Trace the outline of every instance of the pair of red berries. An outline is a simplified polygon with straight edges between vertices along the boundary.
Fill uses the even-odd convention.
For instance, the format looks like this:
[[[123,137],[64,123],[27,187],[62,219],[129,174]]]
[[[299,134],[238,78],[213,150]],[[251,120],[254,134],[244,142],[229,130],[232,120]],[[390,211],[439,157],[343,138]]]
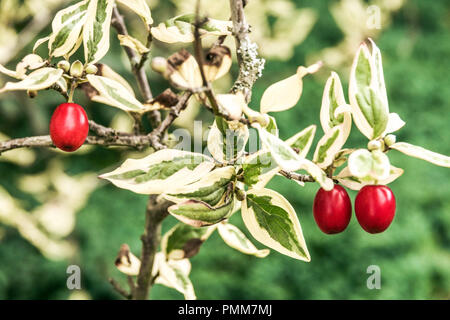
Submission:
[[[388,228],[394,218],[396,206],[395,198],[392,191],[389,187],[382,185],[366,185],[358,193],[355,200],[355,211],[356,217],[359,223],[364,230],[370,233],[378,233],[382,232]],[[326,191],[322,188],[318,191],[314,200],[313,210],[315,220],[319,227],[324,233],[331,234],[339,233],[346,229],[351,219],[352,208],[350,199],[345,189],[339,185],[335,185],[331,191]]]
[[[63,103],[56,108],[51,118],[50,125],[50,136],[55,146],[60,149],[67,152],[72,152],[78,149],[85,141],[87,137],[89,129],[88,118],[84,109],[80,105],[73,103]]]

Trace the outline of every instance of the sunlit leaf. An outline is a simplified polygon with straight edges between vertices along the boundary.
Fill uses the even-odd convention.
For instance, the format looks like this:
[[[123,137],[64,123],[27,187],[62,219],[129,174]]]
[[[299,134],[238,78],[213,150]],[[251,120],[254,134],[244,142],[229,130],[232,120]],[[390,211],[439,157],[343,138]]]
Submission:
[[[285,198],[275,191],[267,189],[256,189],[247,191],[247,196],[242,207],[242,217],[247,228],[255,239],[268,247],[293,258],[305,261],[310,261],[310,256],[305,243],[301,227],[296,214],[291,204]]]

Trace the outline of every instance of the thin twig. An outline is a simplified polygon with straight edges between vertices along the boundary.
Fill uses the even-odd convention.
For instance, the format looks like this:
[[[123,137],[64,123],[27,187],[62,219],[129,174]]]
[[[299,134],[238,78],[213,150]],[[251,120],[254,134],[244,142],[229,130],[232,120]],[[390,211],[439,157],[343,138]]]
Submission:
[[[112,278],[110,278],[109,281],[112,286],[116,292],[117,292],[121,295],[126,299],[131,299],[132,297],[132,295],[126,291],[126,290],[122,288],[118,282]]]
[[[144,63],[147,57],[143,60],[139,59],[138,55],[132,48],[125,46],[124,49],[130,61],[133,74],[135,75],[141,93],[145,102],[150,102],[152,99],[152,94],[148,80],[146,74],[145,75]],[[118,34],[124,35],[128,35],[128,31],[123,18],[120,13],[117,7],[114,7],[112,17],[111,24],[116,30]],[[158,126],[161,120],[161,115],[159,111],[155,110],[148,113],[151,123],[154,128]]]
[[[282,170],[279,173],[285,177],[291,180],[296,180],[302,182],[315,182],[314,178],[310,175],[306,174],[300,174],[293,172],[289,172]]]

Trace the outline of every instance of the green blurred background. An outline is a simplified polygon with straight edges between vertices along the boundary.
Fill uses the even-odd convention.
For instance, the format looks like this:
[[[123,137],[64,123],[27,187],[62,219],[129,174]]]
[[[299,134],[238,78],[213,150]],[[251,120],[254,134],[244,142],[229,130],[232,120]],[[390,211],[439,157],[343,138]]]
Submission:
[[[199,254],[192,259],[191,280],[200,299],[450,299],[450,170],[392,152],[388,155],[393,164],[405,170],[404,175],[390,185],[397,198],[397,212],[394,222],[386,232],[371,236],[362,230],[354,217],[345,233],[331,236],[323,235],[315,224],[312,214],[312,200],[318,188],[314,183],[302,187],[278,176],[268,185],[286,196],[296,209],[312,259],[309,264],[272,252],[265,260],[244,255],[226,246],[216,232],[203,246]],[[254,87],[252,106],[256,107],[265,88],[272,83],[294,73],[297,66],[311,63],[320,58],[326,63],[318,74],[305,79],[302,99],[294,109],[274,115],[279,122],[281,138],[287,138],[311,124],[319,125],[319,112],[323,87],[330,70],[337,70],[347,91],[349,65],[360,41],[366,36],[372,35],[383,53],[385,75],[391,112],[396,112],[408,123],[397,134],[397,140],[410,142],[444,154],[450,154],[449,116],[450,110],[450,8],[448,0],[370,1],[324,1],[250,0],[249,18],[267,61],[263,76]],[[138,255],[147,198],[99,181],[95,176],[115,167],[126,157],[139,155],[128,150],[84,147],[78,152],[68,155],[52,150],[34,150],[0,156],[0,299],[64,299],[71,298],[118,299],[107,280],[110,275],[124,283],[124,276],[116,270],[113,263],[120,245],[125,242]],[[12,137],[45,134],[52,111],[63,100],[54,92],[42,92],[32,101],[23,93],[4,94],[0,98],[0,133]],[[32,48],[32,40],[49,34],[50,28],[44,23],[21,48],[10,49],[11,39],[22,40],[32,18],[47,7],[49,16],[64,5],[55,0],[44,1],[38,10],[26,1],[2,0],[0,4],[1,29],[0,36],[0,62],[11,68]],[[102,124],[126,127],[129,122],[119,110],[89,102],[81,94],[75,99],[86,107],[89,117]],[[151,1],[155,21],[160,22],[192,6],[192,1]],[[111,52],[102,60],[132,82],[127,63],[113,31]],[[82,291],[72,292],[66,288],[66,267],[71,264],[79,264],[82,274]],[[381,269],[381,290],[368,290],[366,268],[377,264]],[[182,294],[156,284],[151,293],[153,299],[183,299]],[[374,3],[381,11],[381,30],[368,27],[367,22],[372,11],[365,9]],[[354,126],[347,147],[363,147],[367,142]],[[154,93],[160,92],[168,85],[159,76],[148,72]],[[167,56],[180,46],[165,46],[156,41],[154,54]],[[142,31],[139,19],[127,14],[130,29],[138,38]],[[221,4],[203,0],[207,11],[220,11]],[[178,123],[188,127],[196,113],[194,105],[185,120]],[[237,213],[230,219],[250,237]],[[232,81],[231,77],[217,84],[226,91]],[[170,216],[164,226],[165,231],[176,222]],[[211,122],[209,114],[203,113],[198,118]],[[315,143],[323,133],[319,128]],[[227,19],[228,12],[216,18]],[[350,191],[353,201],[357,193]]]

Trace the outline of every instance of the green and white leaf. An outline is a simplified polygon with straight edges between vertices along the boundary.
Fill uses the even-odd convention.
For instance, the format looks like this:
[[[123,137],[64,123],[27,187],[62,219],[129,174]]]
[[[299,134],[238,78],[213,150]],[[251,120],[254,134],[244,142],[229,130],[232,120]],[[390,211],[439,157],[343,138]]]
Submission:
[[[168,200],[178,204],[191,200],[201,201],[213,207],[218,205],[223,202],[223,198],[227,196],[230,191],[230,187],[234,186],[229,184],[232,183],[235,177],[235,170],[234,166],[227,166],[225,167],[215,169],[205,174],[197,181],[190,184],[186,184],[164,194],[164,197]]]
[[[387,127],[389,115],[389,109],[388,105],[381,60],[381,54],[376,46],[372,41],[372,55],[369,51],[367,45],[363,43],[359,48],[355,57],[351,71],[349,86],[349,96],[353,114],[353,118],[357,127],[368,139],[372,140],[381,136],[385,131]]]
[[[85,24],[83,30],[83,39],[86,64],[92,64],[97,62],[109,51],[109,42],[110,26],[113,7],[115,3],[114,0],[90,0]]]
[[[140,16],[146,25],[148,30],[150,28],[149,27],[153,22],[150,9],[146,1],[147,0],[117,0],[118,3],[122,4]]]
[[[341,82],[339,76],[333,71],[331,75],[328,79],[324,91],[322,99],[322,104],[320,114],[321,125],[326,135],[335,127],[338,126],[342,127],[339,139],[343,147],[351,131],[351,113],[352,111],[351,106],[346,103]]]
[[[168,208],[169,213],[182,222],[195,227],[211,226],[231,216],[234,211],[235,203],[235,199],[234,195],[229,195],[229,197],[225,198],[222,204],[214,207],[202,201],[196,200],[189,200],[172,206]]]
[[[186,300],[195,300],[196,297],[192,283],[189,278],[189,274],[191,269],[191,265],[189,259],[177,260],[167,260],[163,253],[158,252],[155,257],[154,268],[152,272],[153,275],[159,275],[154,282],[174,289],[183,294]]]
[[[285,141],[292,148],[298,149],[300,151],[298,155],[303,158],[305,158],[311,147],[316,130],[316,125],[311,125],[301,131]]]
[[[264,147],[265,148],[270,151],[272,157],[278,165],[282,170],[291,171],[295,171],[300,168],[302,163],[302,159],[288,144],[277,137],[269,133],[264,129],[258,127],[258,133]]]
[[[260,188],[264,188],[267,183],[273,178],[280,169],[275,161],[272,157],[269,151],[261,150],[245,158],[242,166],[243,172],[244,181],[246,185],[256,189]]]
[[[235,160],[243,155],[249,136],[249,131],[247,126],[238,122],[236,123],[228,122],[217,116],[209,132],[207,142],[208,150],[215,159],[220,162],[225,162]],[[221,125],[219,130],[218,123]]]
[[[307,248],[305,242],[300,224],[296,214],[292,206],[285,198],[275,191],[267,189],[255,189],[247,191],[247,197],[242,206],[242,218],[247,228],[255,239],[268,247],[293,258],[310,262],[310,256]]]
[[[111,106],[121,109],[127,112],[143,112],[146,110],[143,104],[138,101],[128,88],[123,85],[119,82],[109,78],[101,76],[91,75],[87,75],[87,79],[92,86],[99,92],[99,95],[92,98],[92,100],[110,105]]]
[[[200,228],[196,228],[183,223],[179,223],[163,235],[161,243],[162,250],[168,259],[177,260],[188,258],[190,258],[198,253],[203,242],[212,234],[216,227],[214,226]]]
[[[331,190],[333,187],[333,181],[327,177],[325,172],[320,167],[308,160],[299,156],[287,143],[272,135],[263,129],[258,129],[259,134],[264,147],[269,150],[273,159],[278,165],[280,169],[290,172],[296,171],[302,169],[306,170],[325,190]]]
[[[358,149],[351,154],[348,159],[348,167],[351,174],[354,177],[362,179],[367,179],[384,180],[388,178],[390,174],[390,164],[389,159],[386,154],[379,150],[374,150],[371,152],[365,149]]]
[[[332,164],[335,158],[335,155],[340,151],[343,146],[343,138],[342,140],[343,133],[343,129],[340,125],[334,127],[329,131],[320,139],[318,143],[315,151],[313,160],[318,166],[322,168],[326,168]]]
[[[111,172],[101,175],[100,178],[108,180],[118,187],[142,194],[156,194],[169,193],[176,190],[185,185],[196,182],[211,171],[215,165],[211,158],[198,153],[194,153],[171,149],[164,149],[151,154],[141,159],[128,159],[118,168]]]
[[[390,146],[390,148],[394,149],[403,153],[409,156],[424,160],[439,166],[446,167],[450,167],[450,157],[428,150],[418,146],[403,142],[399,142]]]
[[[269,122],[267,126],[265,127],[266,131],[277,137],[279,137],[279,133],[278,126],[274,117],[270,116],[268,116]]]
[[[246,237],[244,233],[235,226],[231,224],[227,223],[219,223],[217,226],[219,234],[226,244],[235,249],[245,254],[253,255],[259,258],[264,258],[270,253],[270,249],[264,249],[260,250],[256,248],[252,242]]]
[[[185,43],[194,41],[194,30],[195,14],[185,14],[173,18],[161,23],[156,27],[151,28],[152,35],[160,41],[168,43],[174,43],[181,42]],[[223,35],[231,35],[232,21],[224,21],[208,18],[206,22],[199,28],[200,36],[209,35],[214,35],[218,36]]]
[[[375,184],[386,185],[394,181],[403,174],[404,170],[390,165],[390,173],[387,179],[381,180],[377,180],[370,177],[362,178],[353,177],[347,165],[335,178],[343,185],[348,188],[354,190],[360,190],[363,186]]]
[[[143,44],[137,39],[128,35],[124,35],[118,34],[118,38],[120,42],[121,45],[124,46],[128,47],[132,49],[141,55],[150,51],[150,49]]]
[[[52,33],[50,36],[48,45],[49,51],[49,55],[55,57],[66,56],[70,56],[69,53],[73,53],[77,48],[77,42],[79,42],[81,32],[86,21],[89,2],[90,1],[87,0],[81,1],[73,5],[58,12],[52,22]]]
[[[51,68],[41,68],[31,73],[25,77],[22,81],[16,82],[7,82],[4,87],[0,89],[0,93],[17,90],[40,90],[45,89],[49,87],[58,81],[62,77],[63,70],[59,69]]]

